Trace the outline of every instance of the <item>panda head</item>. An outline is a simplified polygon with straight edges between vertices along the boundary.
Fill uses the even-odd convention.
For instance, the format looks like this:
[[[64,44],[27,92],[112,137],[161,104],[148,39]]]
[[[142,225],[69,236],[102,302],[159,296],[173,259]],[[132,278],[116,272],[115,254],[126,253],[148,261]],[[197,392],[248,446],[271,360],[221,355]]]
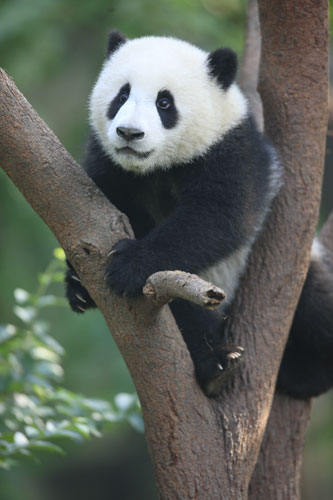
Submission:
[[[178,164],[187,162],[198,156],[202,155],[214,144],[222,139],[226,132],[235,127],[243,120],[247,113],[247,105],[245,99],[234,81],[237,67],[237,57],[231,49],[218,49],[210,54],[186,42],[177,39],[165,37],[144,37],[127,41],[118,31],[112,31],[109,37],[108,56],[92,92],[90,100],[90,121],[93,129],[106,153],[112,160],[125,169],[144,174],[157,169],[166,169]]]

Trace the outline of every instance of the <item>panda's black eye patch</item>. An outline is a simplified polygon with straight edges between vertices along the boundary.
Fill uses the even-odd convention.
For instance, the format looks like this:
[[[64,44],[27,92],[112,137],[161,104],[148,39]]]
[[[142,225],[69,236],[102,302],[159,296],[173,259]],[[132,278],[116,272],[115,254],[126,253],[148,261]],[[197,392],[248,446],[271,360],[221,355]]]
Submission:
[[[112,119],[115,117],[119,110],[122,106],[128,99],[130,94],[130,89],[131,91],[130,85],[127,83],[121,87],[117,95],[112,101],[109,106],[107,113],[107,118]]]
[[[159,114],[163,126],[167,129],[173,128],[177,124],[178,118],[178,112],[175,105],[174,97],[169,90],[162,90],[157,94],[156,104],[157,110]]]

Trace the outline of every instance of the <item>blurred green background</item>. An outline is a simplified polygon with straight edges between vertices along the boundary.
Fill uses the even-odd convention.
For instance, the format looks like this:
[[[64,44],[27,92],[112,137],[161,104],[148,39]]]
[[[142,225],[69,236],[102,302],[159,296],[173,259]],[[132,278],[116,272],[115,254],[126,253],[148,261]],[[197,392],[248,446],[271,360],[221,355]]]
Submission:
[[[246,0],[100,0],[88,1],[70,0],[0,0],[0,64],[11,76],[21,91],[74,157],[80,161],[87,128],[87,98],[103,61],[107,33],[112,28],[117,28],[129,37],[151,34],[176,36],[192,42],[208,50],[221,46],[231,46],[241,55],[243,43]],[[75,498],[101,500],[108,499],[149,500],[157,498],[151,467],[143,437],[124,424],[115,428],[101,440],[94,440],[85,444],[67,445],[68,457],[42,456],[41,465],[28,464],[7,472],[0,471],[0,500],[65,500]],[[72,314],[68,309],[49,313],[48,319],[53,323],[52,335],[62,343],[67,353],[65,364],[65,384],[68,389],[93,397],[109,399],[119,391],[133,392],[134,388],[126,368],[99,313],[95,311],[87,313],[83,317]],[[0,172],[0,323],[14,321],[12,310],[14,289],[19,286],[29,290],[36,289],[36,275],[45,269],[57,242],[51,232],[25,201],[3,172]],[[332,395],[316,399],[306,440],[303,479],[303,499],[329,500],[333,494],[332,464],[333,460],[333,410]],[[333,181],[332,175],[331,140],[329,135],[327,170],[325,179],[322,218],[331,210]],[[59,286],[58,294],[64,293]]]

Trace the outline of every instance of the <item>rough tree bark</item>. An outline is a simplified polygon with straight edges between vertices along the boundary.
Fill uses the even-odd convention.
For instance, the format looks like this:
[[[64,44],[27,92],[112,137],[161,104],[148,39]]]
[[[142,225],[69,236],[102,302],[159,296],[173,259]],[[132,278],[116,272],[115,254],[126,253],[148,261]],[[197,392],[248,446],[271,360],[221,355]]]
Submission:
[[[128,221],[105,198],[65,150],[4,73],[0,73],[0,164],[39,215],[45,220],[65,250],[83,282],[104,316],[132,375],[142,405],[147,441],[152,458],[160,497],[164,499],[247,499],[250,482],[270,411],[279,364],[307,267],[310,248],[318,213],[327,111],[327,3],[318,0],[286,1],[261,0],[260,4],[263,44],[260,88],[264,103],[266,129],[278,147],[286,167],[286,183],[274,206],[266,229],[255,246],[246,275],[237,296],[230,328],[236,343],[242,345],[246,351],[242,365],[219,398],[211,401],[203,395],[195,382],[191,360],[168,307],[154,305],[145,298],[130,300],[119,299],[107,290],[104,280],[104,271],[108,253],[115,242],[132,234]],[[287,402],[287,410],[303,412],[302,403]],[[278,461],[273,470],[277,488],[281,479]],[[293,418],[284,413],[288,426]],[[286,424],[281,431],[289,438]],[[291,498],[282,492],[278,498]],[[264,478],[266,470],[260,472]]]
[[[259,89],[264,104],[266,132],[282,154],[285,167],[285,198],[296,202],[307,199],[307,192],[312,189],[313,200],[309,202],[307,211],[317,218],[318,198],[320,197],[319,184],[315,182],[315,177],[321,176],[328,115],[326,104],[328,97],[328,5],[326,1],[292,2],[286,2],[281,5],[264,0],[259,2],[262,42],[261,65]],[[304,436],[311,409],[311,401],[297,401],[281,395],[275,395],[258,460],[250,485],[249,497],[275,499],[300,498],[299,484]],[[328,239],[324,236],[332,225],[332,220],[328,222],[319,236],[328,248]],[[308,173],[302,169],[305,158],[309,167]],[[279,475],[271,474],[278,468]],[[302,209],[298,214],[302,217]]]
[[[238,79],[240,86],[247,97],[253,114],[256,120],[257,125],[260,131],[264,130],[262,101],[257,90],[261,49],[261,34],[257,0],[248,0],[246,23],[246,30],[242,63],[240,67]]]
[[[251,481],[249,491],[249,498],[267,498],[271,499],[294,498],[299,498],[299,482],[302,458],[303,440],[311,408],[310,401],[302,402],[278,395],[275,395],[256,466]],[[263,127],[263,121],[261,100],[257,91],[258,76],[257,77],[260,60],[261,40],[261,34],[257,1],[249,0],[247,19],[247,35],[245,40],[244,63],[240,72],[240,84],[248,96],[258,123],[259,127]],[[268,35],[270,42],[266,43],[267,30],[272,29],[276,35],[285,23],[286,12],[280,11],[281,18],[275,15],[275,20],[271,19],[271,25],[267,28],[268,24],[262,23],[266,30],[263,49],[269,60],[266,64],[266,69],[270,63],[273,69],[270,73],[270,78],[275,79],[274,68],[279,71],[280,67],[273,58],[275,40]],[[320,236],[326,247],[333,247],[328,238],[324,242],[324,232],[327,233],[330,225],[328,221]],[[267,9],[275,7],[262,4],[261,9],[267,13]],[[289,25],[284,26],[293,33],[295,29]],[[303,69],[298,68],[300,78],[305,77],[302,73]],[[298,26],[298,30],[304,31],[305,27]],[[273,130],[272,140],[277,143]],[[292,15],[290,20],[293,24],[295,19]],[[264,85],[270,85],[271,82],[264,81]],[[280,474],[275,474],[277,466]],[[289,36],[288,43],[293,43]],[[316,37],[316,31],[311,33]],[[325,37],[322,41],[325,45]]]

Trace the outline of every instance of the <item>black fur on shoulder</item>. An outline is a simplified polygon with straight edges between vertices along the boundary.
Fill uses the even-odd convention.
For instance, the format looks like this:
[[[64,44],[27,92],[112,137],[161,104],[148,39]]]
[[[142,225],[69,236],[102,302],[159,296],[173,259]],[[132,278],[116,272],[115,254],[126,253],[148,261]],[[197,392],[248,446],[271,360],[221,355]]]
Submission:
[[[216,78],[218,82],[224,90],[227,90],[234,81],[236,76],[237,70],[237,56],[235,52],[231,49],[227,48],[220,48],[210,53],[208,57],[208,62],[209,72],[211,76]]]
[[[109,56],[117,50],[118,50],[120,46],[126,43],[126,38],[117,30],[113,30],[109,33],[108,37],[107,50],[107,56]]]

